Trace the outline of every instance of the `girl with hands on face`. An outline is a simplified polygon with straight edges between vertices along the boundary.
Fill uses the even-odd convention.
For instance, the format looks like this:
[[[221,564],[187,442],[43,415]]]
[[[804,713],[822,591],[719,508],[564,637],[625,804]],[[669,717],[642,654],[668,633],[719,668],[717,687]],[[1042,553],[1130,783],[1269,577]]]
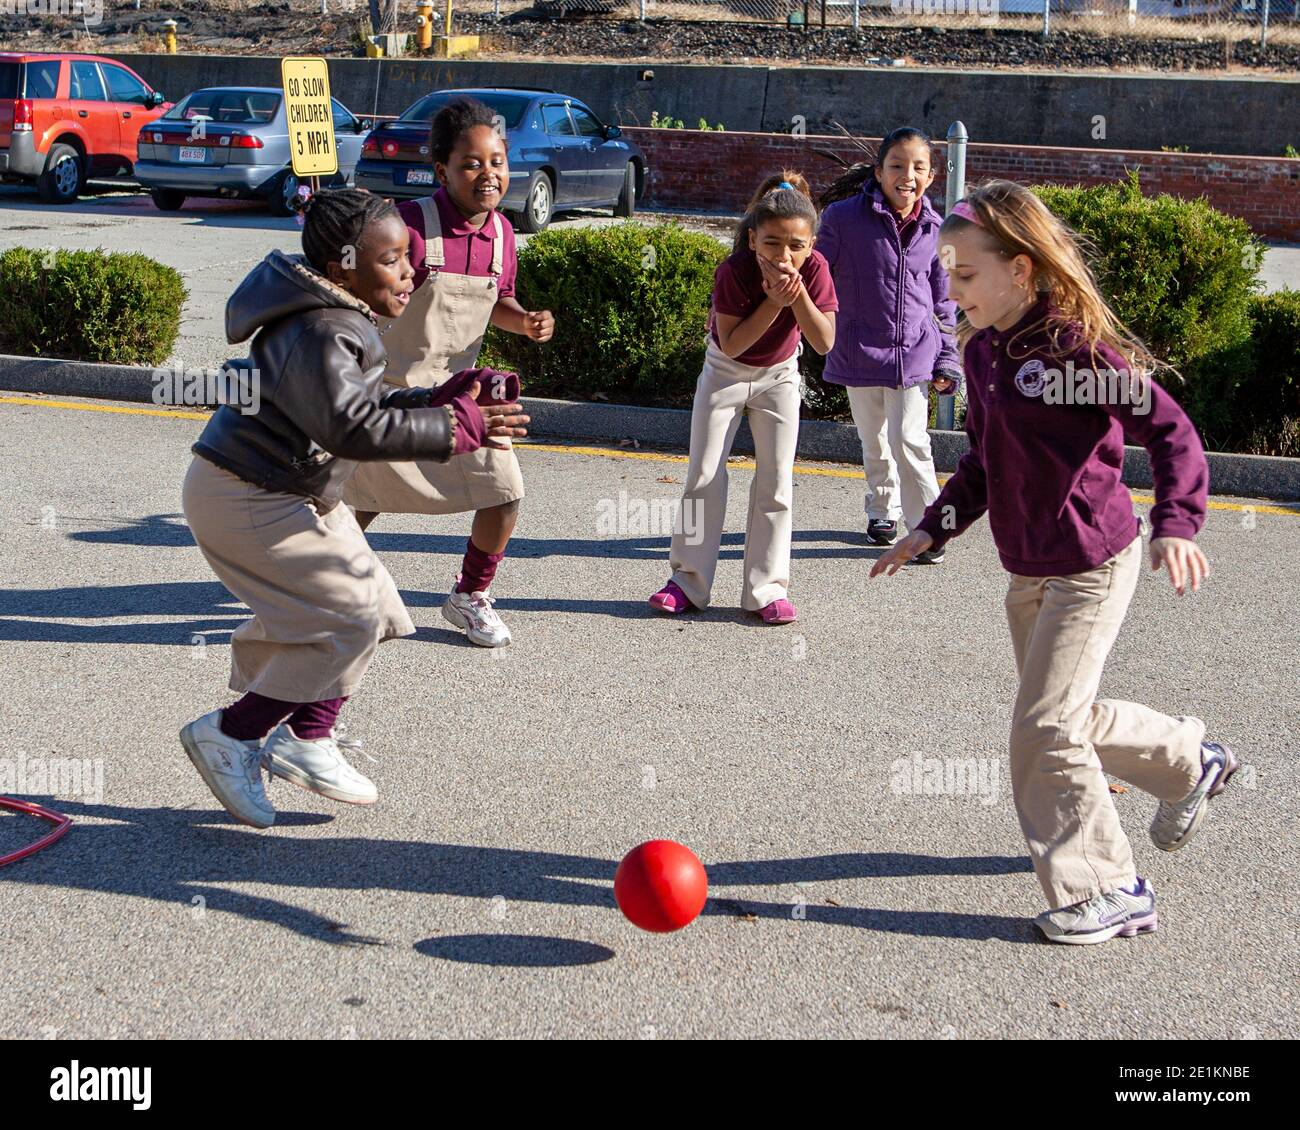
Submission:
[[[818,219],[805,179],[788,171],[762,182],[738,228],[732,254],[716,269],[704,366],[695,394],[686,487],[670,550],[671,579],[648,602],[658,612],[673,614],[709,605],[727,504],[727,459],[742,416],[747,414],[755,443],[757,467],[751,489],[743,566],[742,606],[769,624],[791,623],[798,614],[788,598],[792,520],[793,468],[801,402],[798,365],[802,336],[822,355],[834,344],[837,298],[826,262],[813,248]]]

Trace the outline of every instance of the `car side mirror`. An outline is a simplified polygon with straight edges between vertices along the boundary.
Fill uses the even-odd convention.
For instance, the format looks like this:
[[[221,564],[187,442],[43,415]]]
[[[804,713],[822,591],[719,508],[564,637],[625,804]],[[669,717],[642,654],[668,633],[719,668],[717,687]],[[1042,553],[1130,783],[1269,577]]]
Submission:
[[[620,127],[616,125],[609,125],[604,128],[604,136],[606,140],[611,140],[620,137],[622,132]]]
[[[145,105],[149,108],[154,108],[163,104],[165,98],[162,92],[154,91],[146,96]]]
[[[373,121],[368,118],[363,118],[359,119],[355,119],[355,133],[363,133],[373,128]]]

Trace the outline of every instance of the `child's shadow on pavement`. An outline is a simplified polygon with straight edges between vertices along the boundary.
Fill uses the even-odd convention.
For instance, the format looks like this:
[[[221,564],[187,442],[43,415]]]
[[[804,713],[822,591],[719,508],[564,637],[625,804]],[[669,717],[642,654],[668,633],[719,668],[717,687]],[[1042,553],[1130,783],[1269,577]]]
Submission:
[[[390,942],[282,899],[230,889],[224,884],[251,883],[281,889],[372,890],[587,907],[616,913],[611,884],[618,861],[566,854],[430,842],[345,836],[307,841],[241,828],[224,812],[69,803],[53,799],[47,802],[77,820],[92,817],[116,821],[109,825],[74,824],[68,835],[50,848],[0,872],[1,880],[173,902],[186,909],[195,905],[286,928],[303,937],[336,945],[386,945]],[[718,892],[718,888],[832,880],[930,876],[999,876],[1030,871],[1027,858],[992,856],[955,858],[888,852],[839,854],[786,859],[723,862],[706,865],[712,892],[702,914],[789,920],[794,903],[763,902]],[[808,904],[801,911],[806,921],[910,936],[997,940],[1019,944],[1036,941],[1025,919],[930,910],[897,910]],[[429,939],[417,946],[422,953],[459,960],[518,965],[520,950],[484,934],[482,943]],[[554,964],[584,964],[594,955],[581,944],[560,940]],[[321,825],[333,819],[323,814],[283,811],[277,814],[278,827]]]

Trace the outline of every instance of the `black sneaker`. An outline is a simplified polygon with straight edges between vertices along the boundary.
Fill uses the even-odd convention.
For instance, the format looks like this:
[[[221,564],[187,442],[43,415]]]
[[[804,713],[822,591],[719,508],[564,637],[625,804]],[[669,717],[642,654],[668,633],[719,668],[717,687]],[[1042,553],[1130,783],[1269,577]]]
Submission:
[[[924,551],[913,558],[911,563],[926,565],[939,564],[943,562],[945,558],[944,550],[940,549],[932,549]]]
[[[867,537],[873,544],[881,546],[892,546],[897,539],[898,526],[896,521],[879,520],[873,519],[868,521],[867,532]]]

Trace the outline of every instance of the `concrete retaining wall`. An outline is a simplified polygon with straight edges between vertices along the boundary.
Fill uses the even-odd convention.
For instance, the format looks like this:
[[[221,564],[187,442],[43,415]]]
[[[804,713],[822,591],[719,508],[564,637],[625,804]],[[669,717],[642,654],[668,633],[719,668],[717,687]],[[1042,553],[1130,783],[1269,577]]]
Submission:
[[[899,124],[914,124],[941,138],[953,120],[963,119],[973,139],[993,143],[1159,151],[1162,146],[1187,146],[1192,152],[1275,156],[1300,137],[1300,80],[1280,78],[1086,74],[898,68],[533,62],[333,59],[329,60],[332,92],[358,114],[396,114],[432,88],[499,84],[553,88],[582,98],[604,119],[629,125],[648,124],[653,109],[693,124],[702,116],[733,131],[790,133],[795,115],[803,119],[808,132],[823,132],[833,118],[857,133],[878,137]],[[205,85],[279,85],[279,61],[275,58],[119,53],[118,57],[173,100]]]

